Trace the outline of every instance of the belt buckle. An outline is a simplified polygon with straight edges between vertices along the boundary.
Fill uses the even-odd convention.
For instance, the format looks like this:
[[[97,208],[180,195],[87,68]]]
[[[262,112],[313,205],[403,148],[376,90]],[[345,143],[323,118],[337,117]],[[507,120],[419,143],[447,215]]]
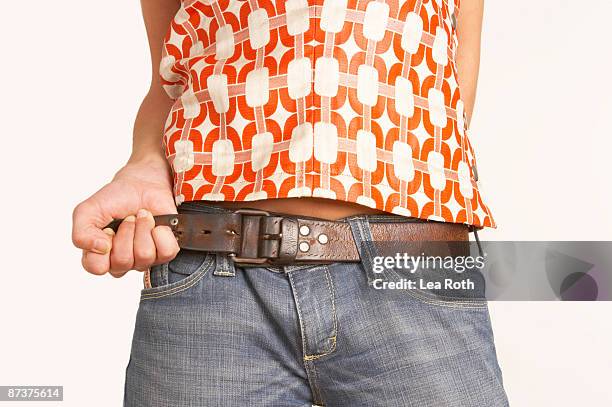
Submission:
[[[245,216],[260,216],[256,251],[258,257],[247,257],[241,256],[237,253],[229,253],[234,263],[242,265],[279,265],[288,264],[294,261],[297,254],[297,240],[298,234],[297,221],[295,218],[284,216],[276,216],[265,210],[253,209],[238,209],[235,213]]]

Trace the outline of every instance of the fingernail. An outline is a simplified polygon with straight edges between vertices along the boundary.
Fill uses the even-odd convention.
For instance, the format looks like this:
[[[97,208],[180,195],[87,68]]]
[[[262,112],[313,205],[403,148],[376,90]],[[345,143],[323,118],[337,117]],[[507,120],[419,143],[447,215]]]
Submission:
[[[139,218],[143,218],[148,216],[148,211],[144,209],[139,209],[137,213],[137,217]]]
[[[127,222],[135,222],[135,218],[136,219],[134,215],[129,215],[131,216],[128,216],[122,221]]]
[[[103,228],[103,232],[109,236],[113,237],[115,235],[115,231],[113,229],[109,228],[105,228],[104,230]]]
[[[105,254],[109,251],[110,247],[108,242],[105,240],[101,239],[97,239],[96,241],[95,239],[93,250],[101,254]]]

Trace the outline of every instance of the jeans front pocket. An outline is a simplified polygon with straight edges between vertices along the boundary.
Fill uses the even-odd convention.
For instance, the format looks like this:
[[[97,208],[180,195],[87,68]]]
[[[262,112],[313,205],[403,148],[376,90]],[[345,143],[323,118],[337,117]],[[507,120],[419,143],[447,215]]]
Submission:
[[[147,300],[171,296],[189,289],[197,284],[213,267],[215,262],[215,258],[214,254],[203,252],[188,250],[181,250],[177,256],[171,261],[167,263],[152,267],[150,273],[152,288],[144,288],[141,292],[141,300]]]
[[[478,309],[487,309],[487,303],[485,289],[485,278],[477,267],[465,268],[460,272],[447,268],[431,268],[419,267],[412,271],[392,269],[385,275],[393,281],[402,285],[407,293],[415,300],[428,304],[455,308]]]

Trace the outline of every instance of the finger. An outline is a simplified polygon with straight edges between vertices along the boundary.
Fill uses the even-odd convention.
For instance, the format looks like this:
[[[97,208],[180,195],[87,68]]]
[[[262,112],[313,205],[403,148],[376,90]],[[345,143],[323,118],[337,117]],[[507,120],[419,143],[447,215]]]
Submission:
[[[88,272],[95,275],[103,275],[107,273],[110,269],[110,265],[109,254],[104,255],[92,252],[87,251],[83,251],[82,259],[81,262],[84,269]]]
[[[83,250],[82,258],[81,262],[84,269],[92,274],[98,275],[102,275],[108,272],[110,268],[110,251],[105,254],[101,254],[93,252]],[[115,232],[111,229],[107,228],[103,230],[103,233],[111,239],[111,242]]]
[[[144,209],[140,209],[137,214],[135,226],[134,243],[134,268],[137,270],[143,271],[155,262],[156,258],[156,247],[152,235],[152,231],[155,226],[155,221],[151,213]]]
[[[152,230],[152,235],[157,251],[157,257],[154,264],[161,264],[169,262],[176,257],[180,249],[177,240],[169,226],[157,226]]]
[[[106,254],[110,252],[111,248],[111,238],[95,225],[101,216],[96,206],[85,201],[76,207],[73,213],[73,219],[72,238],[73,244],[77,247],[87,251],[91,251],[100,254]]]
[[[110,255],[110,273],[115,277],[120,277],[133,268],[134,261],[133,254],[133,250],[135,226],[135,217],[132,214],[123,220],[114,238]]]

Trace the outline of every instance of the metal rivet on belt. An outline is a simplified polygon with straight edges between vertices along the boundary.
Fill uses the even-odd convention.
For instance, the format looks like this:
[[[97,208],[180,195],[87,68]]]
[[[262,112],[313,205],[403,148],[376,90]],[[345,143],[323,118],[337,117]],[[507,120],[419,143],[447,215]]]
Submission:
[[[299,229],[299,233],[303,236],[307,236],[310,232],[310,228],[306,225],[301,225]]]
[[[304,241],[299,244],[299,248],[301,250],[299,251],[306,252],[310,249],[310,245],[306,242]]]
[[[318,242],[321,244],[326,244],[328,241],[329,240],[327,235],[323,233],[321,233],[317,238]]]

